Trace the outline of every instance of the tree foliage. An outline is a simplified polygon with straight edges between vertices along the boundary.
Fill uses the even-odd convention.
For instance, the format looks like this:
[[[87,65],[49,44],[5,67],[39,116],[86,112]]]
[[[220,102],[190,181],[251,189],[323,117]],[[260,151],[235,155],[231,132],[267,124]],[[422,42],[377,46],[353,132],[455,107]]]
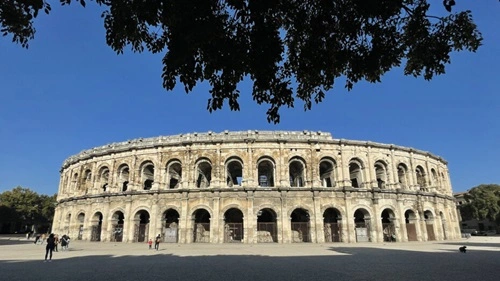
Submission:
[[[221,109],[227,103],[231,110],[240,110],[238,85],[245,77],[253,81],[252,97],[259,104],[268,104],[267,118],[269,122],[279,123],[280,119],[280,107],[294,107],[295,99],[302,100],[305,111],[324,99],[325,92],[332,89],[337,78],[345,78],[345,87],[350,91],[358,81],[380,82],[383,74],[395,67],[404,66],[404,75],[422,76],[428,80],[445,72],[445,65],[450,63],[450,52],[465,50],[475,52],[481,44],[482,37],[474,22],[470,11],[453,12],[454,0],[435,1],[425,0],[332,0],[328,1],[306,0],[143,0],[139,1],[107,0],[94,0],[98,4],[106,8],[102,15],[106,32],[106,42],[116,53],[122,53],[128,45],[135,52],[148,51],[154,53],[163,52],[163,87],[170,91],[180,82],[188,94],[199,82],[208,81],[211,87],[207,108],[210,112]],[[33,22],[39,11],[50,12],[50,5],[44,0],[0,1],[0,21],[3,34],[12,36],[12,40],[26,47],[35,34]],[[442,5],[443,16],[429,15],[430,2]],[[72,0],[59,0],[63,5],[70,4]],[[75,0],[83,5],[87,3],[83,0]]]
[[[18,186],[10,191],[6,191],[0,194],[0,217],[2,222],[14,223],[15,224],[20,223],[23,225],[44,224],[52,222],[54,214],[56,201],[56,193],[52,196],[45,195],[41,195],[27,188],[20,187]]]
[[[465,194],[465,198],[467,203],[462,207],[465,211],[470,213],[473,218],[480,220],[485,220],[485,219],[493,221],[500,223],[500,185],[494,184],[483,184],[473,188],[467,193]]]

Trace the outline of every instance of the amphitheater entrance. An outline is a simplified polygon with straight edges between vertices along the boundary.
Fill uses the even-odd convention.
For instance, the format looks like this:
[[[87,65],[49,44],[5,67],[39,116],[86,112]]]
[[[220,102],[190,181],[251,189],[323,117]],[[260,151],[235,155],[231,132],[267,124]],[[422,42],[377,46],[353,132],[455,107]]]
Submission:
[[[405,219],[407,234],[408,241],[418,241],[417,237],[416,226],[417,219],[415,213],[411,210],[407,210],[405,213]]]
[[[382,212],[381,216],[381,220],[383,232],[383,241],[386,242],[396,242],[396,232],[394,223],[395,219],[395,217],[394,212],[390,209],[384,209]]]
[[[257,243],[267,243],[278,242],[277,235],[277,215],[273,210],[268,208],[260,209],[257,215]]]
[[[91,222],[91,237],[90,241],[101,241],[101,237],[102,223],[103,217],[102,213],[98,212],[94,214],[94,215]]]
[[[364,209],[360,209],[356,210],[354,214],[355,231],[356,237],[356,242],[369,242],[371,241],[370,232],[370,216],[368,211]]]
[[[292,242],[298,243],[305,242],[311,242],[310,231],[310,219],[307,210],[301,208],[297,208],[292,212],[291,217],[291,224]]]
[[[134,237],[133,241],[136,242],[143,242],[147,241],[149,228],[150,216],[148,212],[144,210],[141,210],[136,213],[134,217]]]
[[[341,235],[341,217],[340,213],[337,209],[333,208],[330,208],[326,209],[323,215],[324,221],[324,228],[325,242],[342,242]]]
[[[240,210],[235,208],[231,208],[224,213],[224,222],[225,220],[224,228],[224,243],[242,242],[244,237],[243,228],[244,230],[243,218],[243,214]]]
[[[428,210],[424,212],[424,216],[426,225],[427,239],[427,241],[434,241],[436,240],[434,230],[434,216],[431,211]]]
[[[209,243],[210,241],[210,219],[211,217],[208,211],[204,209],[199,209],[194,212],[193,216],[194,224],[194,228],[193,232],[194,236],[193,238],[193,242],[198,243]]]
[[[83,231],[84,227],[85,215],[84,213],[80,213],[78,216],[78,221],[79,225],[78,232],[77,240],[82,240],[83,238]]]
[[[163,217],[163,222],[164,242],[169,243],[177,243],[178,241],[178,234],[179,218],[180,216],[178,212],[174,209],[169,209],[164,212]]]
[[[113,214],[111,221],[112,225],[111,241],[114,242],[122,242],[123,240],[124,219],[124,214],[120,211],[118,211]]]

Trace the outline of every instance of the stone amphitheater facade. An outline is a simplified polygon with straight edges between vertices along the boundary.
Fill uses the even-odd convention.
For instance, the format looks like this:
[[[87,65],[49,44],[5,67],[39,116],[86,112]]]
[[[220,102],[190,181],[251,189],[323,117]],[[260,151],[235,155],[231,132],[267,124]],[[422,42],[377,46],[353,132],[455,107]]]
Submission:
[[[53,226],[53,233],[68,234],[71,238],[92,241],[143,242],[160,236],[163,242],[182,243],[282,243],[305,242],[321,243],[330,242],[398,242],[460,239],[459,224],[446,161],[428,152],[395,145],[333,138],[330,133],[305,131],[249,131],[233,132],[225,131],[221,133],[195,133],[136,139],[86,150],[65,160],[60,171],[60,182]]]

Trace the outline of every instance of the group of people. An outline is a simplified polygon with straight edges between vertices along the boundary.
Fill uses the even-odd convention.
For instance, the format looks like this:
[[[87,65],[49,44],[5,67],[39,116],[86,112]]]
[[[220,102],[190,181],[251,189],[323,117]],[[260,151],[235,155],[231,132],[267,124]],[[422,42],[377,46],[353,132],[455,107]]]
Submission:
[[[63,235],[60,239],[58,235],[52,233],[52,234],[48,235],[48,238],[46,238],[46,234],[38,235],[36,235],[35,239],[34,244],[38,244],[39,242],[42,246],[46,241],[46,247],[45,260],[43,261],[47,262],[47,261],[51,262],[52,258],[53,252],[58,252],[58,246],[60,243],[61,247],[61,251],[68,250],[70,241],[70,237],[67,235]]]
[[[156,237],[154,242],[155,246],[154,246],[157,251],[159,250],[159,245],[161,241],[161,235],[159,234],[158,233],[157,237]],[[152,249],[153,240],[151,239],[150,238],[148,242],[149,248],[150,249]]]

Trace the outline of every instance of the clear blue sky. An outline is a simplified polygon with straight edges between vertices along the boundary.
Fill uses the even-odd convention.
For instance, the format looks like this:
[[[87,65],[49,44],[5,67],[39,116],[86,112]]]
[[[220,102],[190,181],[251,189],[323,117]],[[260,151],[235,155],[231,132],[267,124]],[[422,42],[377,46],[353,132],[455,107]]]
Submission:
[[[328,93],[324,102],[313,106],[313,111],[303,112],[301,102],[292,110],[282,110],[282,122],[278,125],[268,124],[265,117],[266,106],[258,106],[251,99],[250,84],[241,84],[241,112],[232,112],[227,109],[210,114],[205,108],[209,94],[207,85],[200,85],[187,96],[181,85],[170,93],[161,87],[161,56],[128,52],[118,56],[105,43],[104,27],[95,3],[90,3],[85,9],[74,4],[69,7],[61,7],[53,1],[53,11],[50,16],[40,15],[36,22],[37,33],[28,50],[12,43],[8,37],[0,37],[0,193],[20,185],[30,188],[42,194],[53,194],[57,192],[59,181],[59,169],[66,158],[88,148],[135,138],[194,132],[233,130],[303,130],[331,132],[335,138],[366,140],[412,147],[431,152],[448,160],[454,192],[464,191],[482,183],[500,183],[500,31],[500,2],[493,0],[457,1],[459,6],[471,10],[484,38],[484,44],[477,53],[454,53],[446,74],[435,78],[429,82],[421,78],[405,77],[400,69],[395,69],[383,77],[382,84],[358,83],[351,92],[346,92],[340,82]]]

